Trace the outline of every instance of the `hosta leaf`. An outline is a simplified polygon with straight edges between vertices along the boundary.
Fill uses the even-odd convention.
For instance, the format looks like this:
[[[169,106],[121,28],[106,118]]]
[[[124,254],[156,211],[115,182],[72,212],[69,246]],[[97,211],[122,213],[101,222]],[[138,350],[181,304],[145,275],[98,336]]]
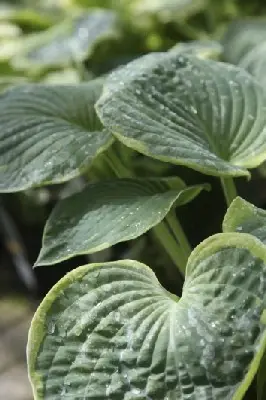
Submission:
[[[264,353],[258,372],[257,377],[257,400],[264,400],[266,397],[266,353]]]
[[[49,218],[44,231],[43,246],[37,262],[38,265],[53,264],[76,255],[96,252],[120,242],[136,238],[144,233],[162,221],[174,203],[181,205],[190,201],[202,190],[203,186],[186,187],[184,183],[178,178],[170,178],[168,179],[122,179],[91,184],[80,192],[60,201]]]
[[[183,20],[205,9],[207,2],[206,0],[139,0],[132,4],[136,12],[142,14],[142,13],[155,14],[162,20]]]
[[[128,146],[149,156],[176,164],[185,165],[207,174],[219,176],[234,176],[249,175],[247,168],[257,167],[266,157],[266,98],[262,89],[251,76],[243,70],[231,65],[210,60],[205,60],[169,52],[147,55],[114,72],[108,80],[103,93],[96,105],[97,111],[104,125],[110,129],[118,139]]]
[[[222,41],[224,49],[224,59],[229,62],[233,64],[238,64],[245,55],[254,47],[266,39],[266,19],[259,20],[257,19],[245,19],[247,20],[242,20],[231,23]]]
[[[77,84],[80,82],[80,78],[79,73],[76,68],[66,68],[63,70],[48,73],[45,77],[44,76],[43,82],[51,84]]]
[[[83,13],[82,15],[74,16],[72,20],[65,21],[61,24],[51,28],[47,31],[43,33],[35,34],[28,38],[24,48],[13,60],[14,66],[19,69],[38,68],[69,65],[75,61],[81,61],[88,57],[95,47],[97,43],[105,38],[116,35],[117,16],[114,12],[105,10],[95,9],[94,11]]]
[[[223,224],[223,232],[238,232],[249,233],[257,238],[266,244],[266,211],[262,209],[256,207],[252,204],[246,201],[240,197],[237,197],[231,204],[226,213]],[[266,393],[266,354],[265,352],[258,372],[257,379],[257,400],[264,400]]]
[[[244,68],[251,74],[255,77],[264,88],[265,90],[266,86],[266,79],[265,75],[266,61],[266,40],[265,40],[261,42],[256,46],[249,51],[241,60],[239,64],[240,66]]]
[[[224,48],[224,59],[232,63],[237,64],[247,70],[259,81],[262,86],[266,87],[265,69],[266,65],[266,20],[249,19],[247,20],[235,22],[231,24],[223,40]]]
[[[183,400],[241,400],[256,372],[266,343],[265,319],[262,315],[266,298],[266,258],[265,249],[252,235],[234,233],[215,235],[202,243],[191,255],[188,263],[186,279],[181,300],[161,287],[154,274],[148,267],[135,261],[124,261],[80,267],[67,275],[50,291],[35,314],[30,330],[28,348],[29,372],[36,399],[52,400],[62,398],[134,400]]]
[[[112,143],[110,136],[103,128],[94,111],[94,104],[101,91],[102,83],[98,81],[76,85],[63,86],[59,85],[52,86],[46,85],[27,85],[12,89],[4,93],[0,98],[0,191],[11,192],[25,189],[36,185],[66,181],[80,174],[82,170],[90,164],[96,156]]]
[[[236,197],[233,201],[228,209],[223,222],[223,232],[239,232],[248,233],[256,237],[260,240],[266,245],[266,211],[257,207],[241,198],[242,197]]]
[[[219,59],[222,53],[223,49],[222,45],[218,42],[213,41],[209,40],[196,40],[194,41],[178,43],[169,50],[169,52],[173,52],[176,54],[189,54],[194,55],[200,58],[204,58]]]
[[[9,75],[0,77],[0,92],[1,92],[9,87],[14,86],[25,83],[26,79],[25,77],[19,76],[7,76]]]

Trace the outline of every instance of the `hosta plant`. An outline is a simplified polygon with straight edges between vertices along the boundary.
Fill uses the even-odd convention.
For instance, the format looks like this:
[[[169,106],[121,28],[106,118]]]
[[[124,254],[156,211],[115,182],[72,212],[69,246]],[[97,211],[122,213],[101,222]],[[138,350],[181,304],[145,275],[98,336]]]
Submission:
[[[83,183],[82,190],[60,199],[45,226],[42,249],[35,265],[52,265],[80,254],[91,254],[151,232],[153,240],[160,243],[178,269],[183,280],[182,296],[168,292],[160,283],[152,270],[153,259],[148,267],[137,259],[111,260],[82,266],[69,273],[54,286],[39,306],[31,325],[27,350],[29,373],[35,399],[41,400],[74,399],[153,400],[241,400],[256,377],[258,399],[265,399],[264,383],[266,334],[266,214],[238,197],[234,181],[238,177],[249,177],[251,168],[259,166],[266,158],[266,99],[264,90],[251,75],[239,67],[200,57],[197,52],[176,49],[165,53],[149,54],[116,70],[105,79],[73,85],[25,85],[3,92],[0,101],[0,187],[3,192],[12,192],[42,185],[63,183],[79,176]],[[209,185],[187,185],[178,177],[160,173],[137,175],[136,164],[141,156],[171,165],[181,165],[220,179],[228,207],[223,226],[223,232],[207,238],[192,251],[178,218],[184,205],[195,199],[202,190],[209,190]]]

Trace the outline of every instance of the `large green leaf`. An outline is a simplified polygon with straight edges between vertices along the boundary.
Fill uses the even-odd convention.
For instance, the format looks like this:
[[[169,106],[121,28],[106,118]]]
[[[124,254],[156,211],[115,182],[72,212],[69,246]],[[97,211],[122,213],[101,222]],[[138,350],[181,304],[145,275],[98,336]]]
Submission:
[[[223,222],[223,232],[239,232],[248,233],[254,236],[260,240],[264,244],[266,244],[266,211],[262,209],[256,207],[252,204],[246,201],[240,197],[236,197],[233,201],[228,209]],[[266,393],[266,352],[265,352],[258,372],[257,379],[257,400],[264,400]]]
[[[101,81],[96,81],[85,84],[69,86],[27,85],[12,89],[4,93],[0,98],[0,191],[11,192],[25,189],[37,185],[49,183],[59,183],[70,179],[80,174],[82,170],[88,166],[98,154],[104,150],[111,142],[111,137],[103,128],[94,111],[94,104],[99,96],[102,86]]]
[[[191,255],[188,263],[186,279],[181,300],[161,287],[154,274],[148,267],[135,261],[122,261],[98,265],[87,265],[74,270],[61,280],[48,294],[35,314],[30,330],[27,354],[30,377],[36,399],[52,400],[62,398],[76,399],[155,400],[241,400],[257,370],[266,342],[265,318],[262,314],[266,298],[266,257],[265,248],[252,235],[232,233],[215,235],[202,243]]]
[[[120,242],[130,240],[138,237],[160,222],[166,215],[173,204],[182,205],[190,201],[202,190],[203,186],[186,187],[184,183],[178,178],[164,179],[119,179],[91,184],[80,192],[60,201],[52,213],[46,225],[44,233],[43,244],[40,255],[37,261],[37,265],[53,264],[69,258],[79,254],[86,254],[96,252]]]
[[[182,164],[207,174],[219,176],[232,176],[249,175],[247,168],[257,167],[266,157],[266,117],[265,113],[266,99],[263,90],[252,77],[243,70],[231,65],[210,60],[205,60],[169,52],[146,55],[111,74],[101,97],[96,105],[97,111],[104,125],[113,131],[114,135],[125,144],[146,155],[176,164]]]
[[[257,207],[241,198],[242,197],[236,197],[233,201],[228,209],[223,222],[223,232],[239,232],[248,233],[254,236],[266,244],[266,211]]]
[[[53,66],[63,66],[71,64],[74,61],[81,61],[88,57],[93,51],[97,43],[102,40],[117,35],[117,17],[116,13],[106,10],[96,9],[92,11],[84,13],[51,28],[47,31],[29,36],[26,41],[24,47],[12,61],[14,66],[19,69],[26,69],[31,68],[35,69]]]

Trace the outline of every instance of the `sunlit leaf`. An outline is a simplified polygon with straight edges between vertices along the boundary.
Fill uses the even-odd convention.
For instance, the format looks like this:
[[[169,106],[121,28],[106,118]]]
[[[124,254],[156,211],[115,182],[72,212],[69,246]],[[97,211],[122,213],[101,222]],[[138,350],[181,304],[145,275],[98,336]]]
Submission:
[[[228,209],[223,222],[223,232],[239,232],[248,233],[254,236],[266,244],[266,211],[257,207],[241,198],[240,196],[233,200],[233,201]]]
[[[195,41],[185,42],[179,43],[172,47],[169,51],[180,55],[185,54],[195,55],[196,56],[203,59],[207,58],[215,59],[219,59],[222,53],[223,49],[222,45],[219,43],[214,41],[208,40],[197,40],[199,41]]]
[[[248,74],[243,69],[224,63],[168,52],[151,54],[143,57],[114,72],[107,81],[103,93],[95,107],[104,125],[112,131],[118,140],[144,154],[171,163],[184,165],[204,173],[217,176],[234,176],[249,175],[247,168],[254,168],[266,159],[266,96],[259,84]]]
[[[182,20],[187,18],[205,9],[207,2],[206,0],[138,0],[133,3],[134,11],[140,14],[144,13],[157,15],[159,19],[166,20]]]
[[[60,201],[54,210],[45,227],[42,250],[36,263],[38,265],[53,264],[77,255],[96,252],[120,242],[135,239],[159,223],[166,215],[174,204],[178,206],[185,204],[197,196],[204,187],[201,185],[188,187],[178,178],[166,179],[121,179],[99,182],[88,186],[80,192]]]
[[[63,70],[49,73],[44,77],[43,82],[51,84],[76,84],[80,82],[80,78],[77,70],[73,68],[66,68]]]
[[[266,298],[266,248],[250,235],[234,233],[216,235],[203,242],[191,255],[188,263],[186,279],[181,299],[167,292],[159,283],[153,272],[146,266],[135,261],[123,261],[82,266],[68,274],[49,292],[34,316],[29,335],[28,350],[29,373],[36,399],[52,400],[62,398],[137,400],[151,399],[156,400],[182,399],[221,400],[242,399],[258,368],[266,343],[265,319],[262,315]]]
[[[101,92],[102,84],[99,80],[80,85],[25,85],[6,91],[0,98],[0,191],[7,192],[22,190],[36,185],[66,181],[78,175],[91,164],[95,157],[111,143],[111,135],[104,130],[94,111],[94,104]]]

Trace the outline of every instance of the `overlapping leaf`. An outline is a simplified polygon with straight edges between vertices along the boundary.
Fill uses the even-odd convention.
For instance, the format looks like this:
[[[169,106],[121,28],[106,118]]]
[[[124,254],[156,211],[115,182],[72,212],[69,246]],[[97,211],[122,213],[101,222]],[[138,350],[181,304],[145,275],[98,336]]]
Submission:
[[[12,89],[1,95],[0,100],[0,191],[11,192],[25,189],[37,185],[49,183],[59,183],[70,179],[77,175],[92,162],[95,157],[111,143],[111,137],[103,128],[94,111],[94,104],[102,89],[102,84],[99,80],[81,85],[50,86],[46,85],[27,85]]]
[[[224,56],[225,60],[233,64],[239,64],[244,56],[245,57],[247,53],[260,43],[266,40],[266,20],[264,19],[260,20],[256,19],[247,19],[245,20],[236,21],[230,24],[228,29],[222,41],[224,48]]]
[[[200,58],[204,58],[219,59],[223,51],[223,49],[222,45],[218,42],[213,41],[209,40],[196,40],[194,41],[179,43],[174,46],[168,51],[173,52],[176,54],[189,54],[194,55]]]
[[[248,233],[254,236],[266,244],[266,211],[257,207],[241,198],[240,196],[233,200],[233,201],[228,209],[223,222],[223,232],[239,232]]]
[[[250,72],[260,83],[265,89],[266,85],[265,71],[266,66],[266,20],[247,20],[234,23],[230,26],[224,38],[224,58],[230,62],[237,64]]]
[[[257,370],[266,342],[265,320],[263,316],[266,288],[266,258],[265,247],[248,234],[231,233],[215,235],[202,243],[190,256],[183,294],[180,300],[162,288],[151,270],[146,266],[135,261],[122,261],[111,263],[83,266],[71,272],[54,287],[41,304],[34,317],[30,330],[28,348],[29,373],[36,400],[51,400],[58,398],[67,398],[133,400],[141,399],[165,400],[169,399],[238,400],[242,399]]]
[[[141,235],[160,222],[166,215],[173,204],[180,205],[187,203],[197,195],[204,187],[200,185],[188,187],[178,178],[170,178],[168,179],[123,179],[101,182],[90,185],[80,192],[60,201],[51,215],[46,225],[44,233],[43,244],[40,255],[37,261],[37,265],[53,264],[76,255],[96,252],[120,242],[136,238]]]
[[[219,176],[232,176],[249,175],[247,168],[257,167],[266,157],[266,102],[265,93],[253,78],[242,69],[228,64],[168,52],[147,55],[114,72],[108,80],[103,93],[97,104],[97,111],[104,125],[110,129],[118,139],[128,146],[146,155],[176,164],[185,165],[207,174]]]

